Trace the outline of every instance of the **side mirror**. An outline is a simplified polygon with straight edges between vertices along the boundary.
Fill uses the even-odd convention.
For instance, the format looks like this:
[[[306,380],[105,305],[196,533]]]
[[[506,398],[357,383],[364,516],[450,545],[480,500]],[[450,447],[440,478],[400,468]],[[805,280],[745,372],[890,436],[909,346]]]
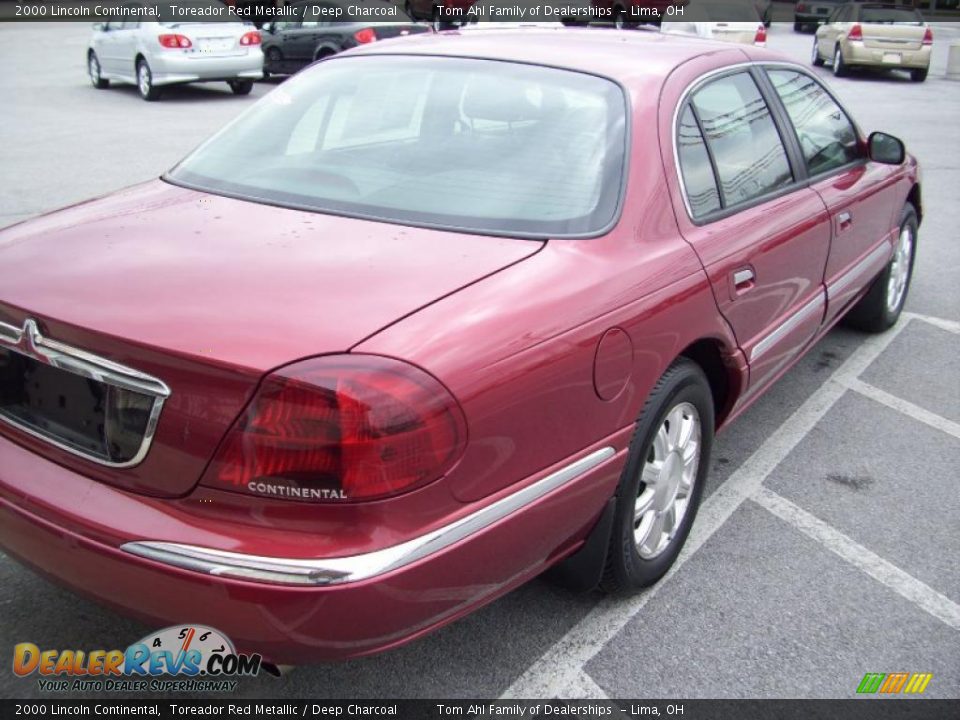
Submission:
[[[92,29],[95,31],[107,31],[108,27],[107,23],[103,22],[92,23]]]
[[[272,35],[276,30],[276,23],[272,21],[263,25],[262,30]]]
[[[891,135],[881,132],[872,132],[868,139],[868,151],[870,159],[876,162],[893,165],[898,165],[903,163],[906,155],[905,146],[901,140]]]

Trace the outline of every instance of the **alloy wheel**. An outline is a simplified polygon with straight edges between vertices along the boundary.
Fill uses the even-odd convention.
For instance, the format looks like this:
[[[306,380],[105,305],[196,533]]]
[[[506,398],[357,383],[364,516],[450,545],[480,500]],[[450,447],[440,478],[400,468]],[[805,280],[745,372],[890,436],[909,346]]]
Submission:
[[[101,74],[99,63],[96,55],[91,52],[88,61],[88,70],[91,81],[94,86],[97,86],[101,81]]]
[[[691,495],[697,476],[701,452],[701,424],[698,410],[690,403],[681,403],[672,408],[667,414],[653,440],[641,472],[641,480],[637,497],[634,504],[634,539],[638,553],[643,558],[649,560],[662,554],[674,538],[689,507]]]
[[[152,81],[150,71],[146,64],[147,63],[141,63],[138,68],[138,86],[141,93],[144,97],[148,96],[150,93]]]
[[[909,279],[913,248],[913,229],[908,225],[904,225],[899,236],[894,256],[891,262],[889,277],[887,285],[886,301],[888,311],[895,312],[903,301]]]

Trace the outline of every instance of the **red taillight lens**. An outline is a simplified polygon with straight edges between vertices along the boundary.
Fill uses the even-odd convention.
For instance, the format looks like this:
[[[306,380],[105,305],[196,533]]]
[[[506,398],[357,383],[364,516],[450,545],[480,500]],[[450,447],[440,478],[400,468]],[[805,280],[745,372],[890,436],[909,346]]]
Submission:
[[[848,41],[862,41],[863,39],[862,28],[860,24],[854,24],[850,29],[848,35]]]
[[[158,37],[159,42],[162,47],[174,49],[187,48],[192,47],[192,42],[188,37],[178,34],[163,34]]]
[[[925,30],[924,36],[922,42],[923,45],[933,45],[933,36],[932,29],[928,26]]]
[[[798,3],[796,6],[796,12],[805,12],[808,10],[807,9],[806,5],[802,3]]]
[[[377,36],[373,28],[365,28],[354,33],[354,37],[357,42],[361,44],[369,43],[377,40]]]
[[[765,26],[762,24],[760,24],[756,32],[754,42],[755,45],[765,45],[767,41],[767,35]]]
[[[420,487],[443,476],[459,458],[466,443],[466,424],[459,406],[443,385],[420,369],[396,360],[377,356],[345,355],[321,357],[297,363],[272,373],[261,384],[258,392],[227,434],[202,481],[204,485],[248,493],[306,501],[354,501],[388,497]]]
[[[259,31],[252,31],[244,34],[239,41],[241,46],[249,46],[260,45],[262,40],[261,35]]]

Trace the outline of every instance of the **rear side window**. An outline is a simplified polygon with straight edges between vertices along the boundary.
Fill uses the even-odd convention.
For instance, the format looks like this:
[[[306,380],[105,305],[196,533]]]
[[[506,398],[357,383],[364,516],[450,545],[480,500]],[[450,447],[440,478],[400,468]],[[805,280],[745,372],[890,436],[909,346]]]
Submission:
[[[702,133],[691,108],[687,106],[680,117],[677,140],[678,154],[686,195],[693,217],[698,218],[719,209],[721,205],[715,177]]]
[[[844,112],[819,83],[804,73],[786,70],[768,70],[768,75],[785,106],[796,132],[810,175],[817,175],[841,167],[858,159],[860,155],[858,139],[854,126]]]
[[[715,162],[720,186],[722,204],[724,208],[746,202],[789,185],[793,179],[786,152],[769,109],[751,75],[744,71],[711,81],[692,96],[692,103],[701,124],[706,141]]]

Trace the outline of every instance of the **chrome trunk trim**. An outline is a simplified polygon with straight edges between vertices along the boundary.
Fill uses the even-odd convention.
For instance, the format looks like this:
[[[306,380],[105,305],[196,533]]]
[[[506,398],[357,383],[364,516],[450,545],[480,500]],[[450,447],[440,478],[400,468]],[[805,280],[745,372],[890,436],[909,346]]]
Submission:
[[[149,396],[154,399],[141,444],[134,457],[124,462],[112,462],[73,447],[7,416],[0,412],[0,421],[30,435],[68,452],[101,465],[116,468],[132,467],[142,462],[150,447],[164,402],[171,394],[169,387],[157,378],[99,356],[46,337],[41,333],[37,322],[33,319],[25,319],[22,329],[0,321],[0,347],[67,372],[111,386]]]

